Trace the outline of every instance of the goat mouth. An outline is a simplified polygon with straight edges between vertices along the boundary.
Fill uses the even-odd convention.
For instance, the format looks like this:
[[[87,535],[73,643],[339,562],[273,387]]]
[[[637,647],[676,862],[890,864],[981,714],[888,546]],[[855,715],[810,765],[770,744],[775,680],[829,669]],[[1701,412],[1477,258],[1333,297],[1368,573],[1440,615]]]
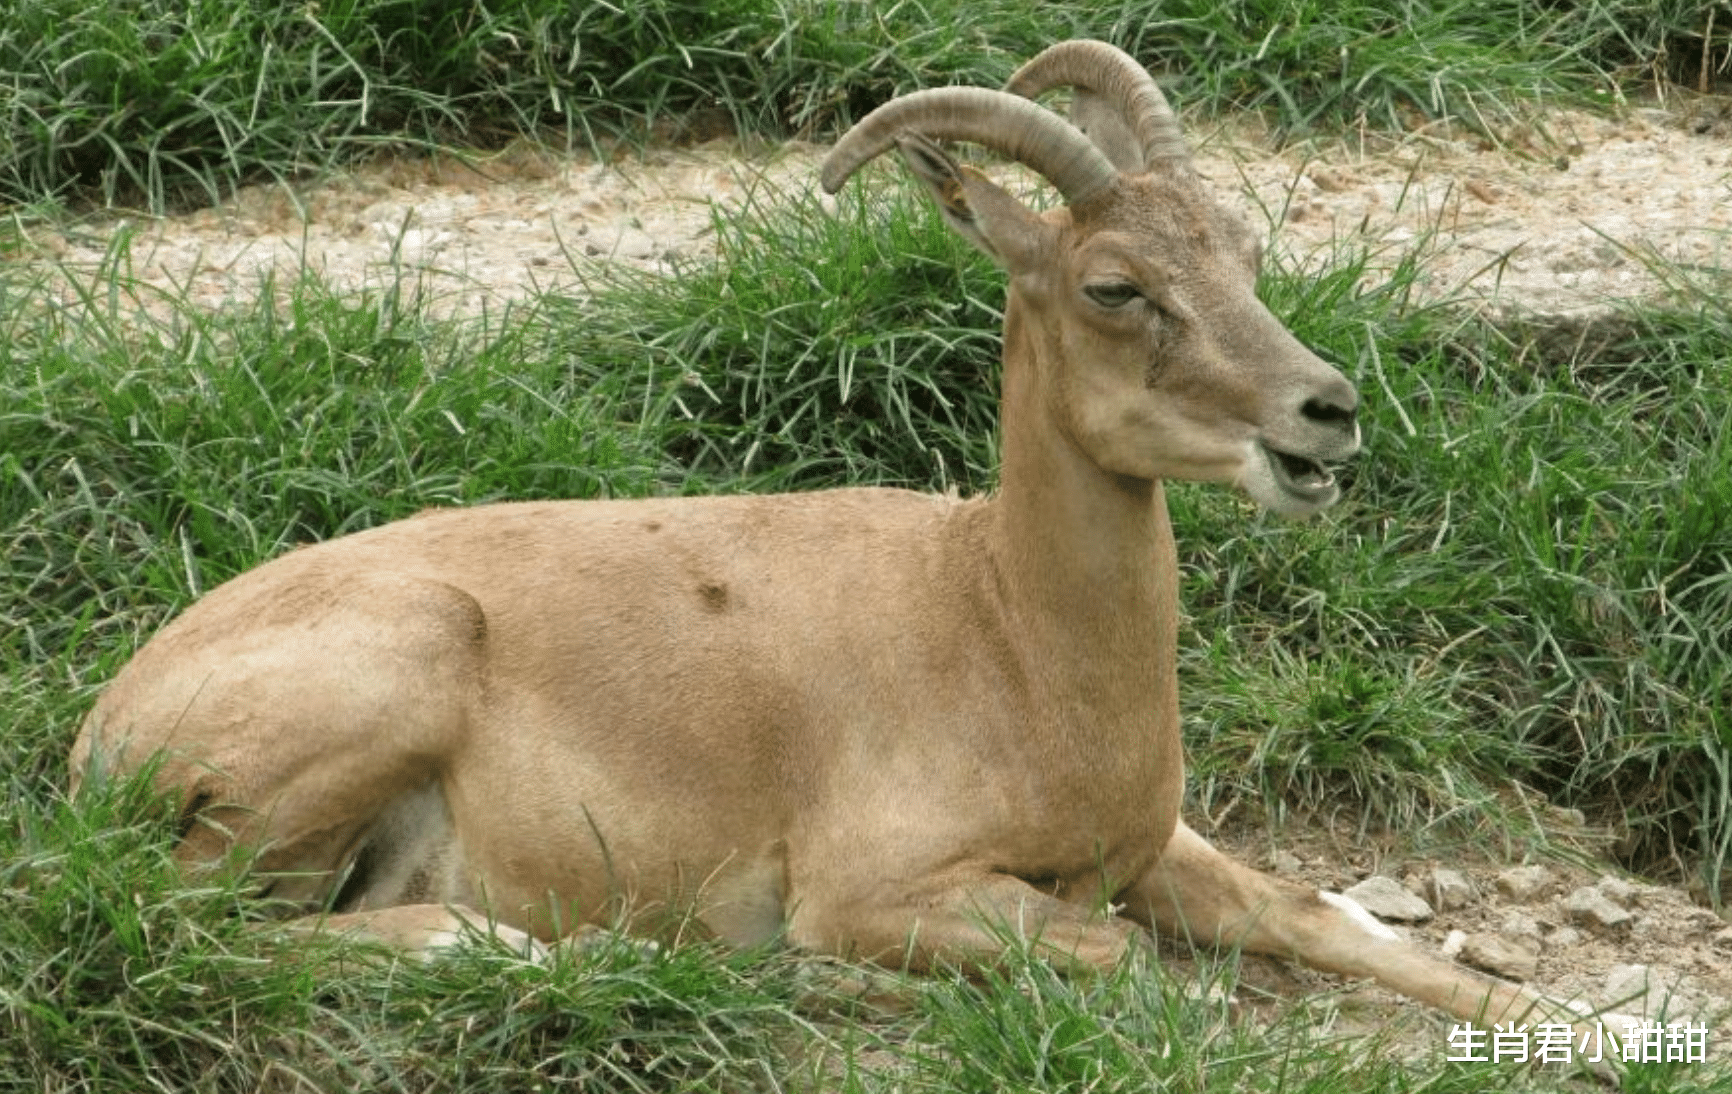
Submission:
[[[1277,483],[1284,491],[1308,501],[1315,501],[1330,496],[1337,486],[1334,474],[1322,464],[1309,458],[1277,449],[1264,443],[1263,448]]]

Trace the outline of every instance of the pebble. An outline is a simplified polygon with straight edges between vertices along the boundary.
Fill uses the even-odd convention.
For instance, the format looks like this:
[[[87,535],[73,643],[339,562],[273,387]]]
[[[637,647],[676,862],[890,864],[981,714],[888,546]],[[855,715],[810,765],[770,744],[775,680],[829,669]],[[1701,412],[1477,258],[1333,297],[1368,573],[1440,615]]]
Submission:
[[[1454,959],[1461,954],[1468,936],[1466,932],[1458,929],[1454,929],[1449,931],[1441,947],[1441,952],[1444,957]]]
[[[645,231],[629,227],[620,227],[611,238],[600,234],[584,247],[589,256],[613,259],[650,259],[656,254],[657,241]]]
[[[1537,971],[1539,955],[1538,950],[1498,935],[1475,933],[1467,936],[1462,947],[1461,960],[1468,965],[1514,981],[1525,981],[1531,979]]]
[[[1519,909],[1505,909],[1501,916],[1498,931],[1501,936],[1514,940],[1520,944],[1537,952],[1543,948],[1543,939],[1544,931],[1540,922],[1531,915]]]
[[[1606,975],[1603,992],[1610,1006],[1643,1010],[1643,1000],[1650,987],[1650,975],[1648,966],[1641,964],[1621,964],[1613,965]]]
[[[1496,888],[1507,899],[1523,902],[1535,899],[1545,894],[1555,883],[1555,877],[1550,869],[1541,865],[1529,865],[1507,869],[1499,873],[1496,879]]]
[[[1595,888],[1610,901],[1621,908],[1629,909],[1638,901],[1640,894],[1639,887],[1621,878],[1606,874],[1596,883]]]
[[[1444,867],[1438,867],[1433,869],[1426,881],[1424,894],[1440,913],[1472,906],[1479,900],[1479,893],[1473,881],[1463,872]]]
[[[1303,864],[1299,857],[1286,850],[1276,850],[1269,855],[1269,869],[1278,876],[1292,876],[1297,874],[1301,871]]]
[[[1581,887],[1569,894],[1565,901],[1565,910],[1572,921],[1591,930],[1605,932],[1629,927],[1634,917],[1627,911],[1613,902],[1596,887]]]
[[[1410,892],[1392,878],[1381,876],[1373,876],[1345,890],[1342,894],[1379,918],[1405,922],[1419,922],[1431,919],[1435,912],[1426,901]]]
[[[1617,964],[1607,971],[1602,995],[1608,1006],[1651,1017],[1665,1016],[1673,1020],[1682,1019],[1713,1005],[1709,1000],[1686,988],[1683,973],[1652,968],[1643,964]]]
[[[1574,947],[1582,944],[1586,936],[1576,928],[1568,926],[1560,926],[1546,935],[1546,944],[1553,949],[1562,949]]]

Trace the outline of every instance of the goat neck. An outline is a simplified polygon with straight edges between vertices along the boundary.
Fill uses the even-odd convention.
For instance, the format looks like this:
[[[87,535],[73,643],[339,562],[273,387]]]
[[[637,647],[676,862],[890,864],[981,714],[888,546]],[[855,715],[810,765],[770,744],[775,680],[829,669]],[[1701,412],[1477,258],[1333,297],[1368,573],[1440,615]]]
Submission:
[[[1063,427],[1054,411],[1057,400],[1051,377],[1070,366],[1058,341],[1042,337],[1047,327],[1023,318],[1026,305],[1014,292],[1006,310],[1001,415],[1003,434],[1000,490],[992,502],[992,558],[1007,599],[1025,626],[1039,619],[1062,625],[1070,642],[1087,643],[1090,638],[1113,643],[1115,658],[1126,655],[1126,641],[1141,641],[1151,650],[1172,647],[1176,616],[1176,552],[1161,481],[1118,474],[1098,466]]]

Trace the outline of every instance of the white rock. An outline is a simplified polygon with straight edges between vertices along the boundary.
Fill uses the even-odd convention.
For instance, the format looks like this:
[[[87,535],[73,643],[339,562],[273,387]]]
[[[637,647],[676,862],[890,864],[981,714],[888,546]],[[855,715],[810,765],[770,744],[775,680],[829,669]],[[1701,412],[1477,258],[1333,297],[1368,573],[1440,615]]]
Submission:
[[[1638,1011],[1643,1009],[1643,999],[1649,988],[1649,967],[1643,964],[1621,964],[1613,965],[1606,975],[1603,993],[1609,1005],[1621,1007],[1628,1006]]]
[[[1392,878],[1373,876],[1346,890],[1342,894],[1379,918],[1403,922],[1418,922],[1429,920],[1434,914],[1432,907],[1424,900],[1410,892]]]
[[[1466,932],[1458,929],[1449,931],[1441,947],[1441,952],[1444,957],[1454,959],[1461,953],[1468,936]]]
[[[1643,964],[1617,964],[1606,973],[1603,997],[1608,1005],[1652,1018],[1664,1015],[1671,1019],[1681,1019],[1700,1010],[1703,1002],[1697,995],[1686,988],[1681,973],[1652,968]]]
[[[1604,932],[1627,929],[1635,918],[1627,911],[1611,901],[1599,889],[1592,887],[1583,887],[1575,890],[1565,899],[1565,909],[1572,921],[1593,931]]]

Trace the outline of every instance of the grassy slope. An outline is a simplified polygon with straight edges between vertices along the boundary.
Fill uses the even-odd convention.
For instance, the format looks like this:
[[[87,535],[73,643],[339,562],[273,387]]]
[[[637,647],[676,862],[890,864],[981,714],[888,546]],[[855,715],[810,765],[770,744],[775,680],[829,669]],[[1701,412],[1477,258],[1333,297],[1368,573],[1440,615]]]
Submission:
[[[199,591],[289,546],[443,504],[494,498],[804,488],[859,481],[990,487],[998,277],[901,192],[887,208],[847,200],[836,217],[800,198],[722,226],[727,260],[666,283],[626,277],[583,300],[549,299],[481,326],[429,320],[409,291],[344,301],[310,278],[253,310],[215,316],[156,300],[159,325],[136,326],[123,260],[68,307],[22,266],[0,267],[0,732],[8,760],[0,812],[0,969],[0,1089],[173,1089],[250,1089],[299,1071],[320,1088],[521,1089],[532,1077],[587,1089],[771,1086],[866,1037],[898,1044],[907,1087],[942,1090],[1175,1084],[1200,1089],[1480,1089],[1487,1073],[1347,1064],[1309,1039],[1302,1015],[1256,1037],[1141,976],[1072,985],[1027,968],[1015,989],[940,981],[915,988],[915,1013],[859,1025],[832,1017],[780,957],[606,952],[589,966],[533,970],[498,952],[427,970],[364,966],[296,944],[303,962],[261,962],[279,943],[238,929],[229,912],[248,903],[222,886],[187,889],[166,866],[167,818],[130,786],[62,802],[65,746],[92,692],[153,629]],[[1274,793],[1289,801],[1349,801],[1379,820],[1499,824],[1494,794],[1514,777],[1630,830],[1638,861],[1657,863],[1674,846],[1716,880],[1732,836],[1732,669],[1731,321],[1707,289],[1664,312],[1643,311],[1591,351],[1408,306],[1404,276],[1365,290],[1348,255],[1327,271],[1271,271],[1265,295],[1305,339],[1341,360],[1366,394],[1368,447],[1347,502],[1329,518],[1299,527],[1263,520],[1221,490],[1177,489],[1172,504],[1186,550],[1186,713],[1201,794]],[[1293,98],[1287,120],[1406,110],[1399,87],[1315,68],[1338,54],[1341,16],[1286,4],[1278,65],[1257,60],[1259,15],[1250,5],[1166,6],[1172,38],[1137,5],[1008,12],[975,4],[969,28],[911,62],[869,53],[894,20],[846,6],[747,58],[777,58],[788,91],[729,104],[767,128],[822,120],[908,84],[997,78],[1049,18],[1136,28],[1145,57],[1183,47],[1190,91],[1219,101]],[[706,30],[677,5],[646,5],[620,24],[615,59],[596,59],[595,96],[638,87],[633,110],[692,106],[757,16]],[[488,93],[407,52],[427,114],[400,105],[338,135],[544,121],[549,99],[512,82]],[[291,110],[295,82],[213,59],[221,73],[270,92],[246,138],[338,143]],[[97,181],[172,162],[120,113],[87,142]],[[300,161],[227,153],[159,172],[161,192]],[[15,132],[8,172],[31,201],[90,173],[46,164]],[[423,7],[424,20],[374,37],[392,57],[472,9]],[[82,27],[77,9],[0,48],[45,50]],[[688,78],[657,80],[676,27],[697,42]],[[403,20],[401,5],[325,5],[319,19]],[[1464,30],[1427,26],[1426,49],[1479,48]],[[1566,56],[1549,71],[1562,80],[1619,57]],[[1398,20],[1364,47],[1412,55]],[[147,66],[115,47],[116,73],[145,80]],[[150,41],[145,17],[106,30]]]
[[[630,4],[570,4],[560,0],[331,0],[317,4],[234,4],[219,0],[34,1],[8,11],[0,42],[0,202],[30,204],[50,195],[80,194],[150,206],[220,195],[241,179],[316,169],[382,142],[493,142],[524,131],[579,141],[696,110],[723,111],[743,130],[779,135],[823,131],[896,93],[940,80],[992,85],[1050,40],[1087,35],[1118,41],[1156,69],[1173,71],[1187,104],[1270,106],[1288,128],[1358,120],[1384,126],[1449,113],[1474,121],[1501,116],[1509,94],[1580,97],[1612,75],[1664,58],[1682,64],[1703,20],[1697,0],[1355,2],[1328,0],[1123,0],[1037,4],[1022,0],[911,0],[885,5],[839,0],[635,0]]]

